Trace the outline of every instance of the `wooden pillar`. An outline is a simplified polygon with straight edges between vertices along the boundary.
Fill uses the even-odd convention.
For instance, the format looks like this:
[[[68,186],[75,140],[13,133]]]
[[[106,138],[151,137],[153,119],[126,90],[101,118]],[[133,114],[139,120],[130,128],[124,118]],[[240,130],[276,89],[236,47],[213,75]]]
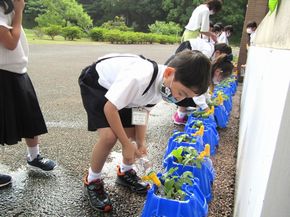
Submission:
[[[247,51],[246,46],[248,38],[248,34],[246,32],[246,26],[249,21],[255,21],[259,26],[259,24],[262,20],[268,11],[268,0],[248,0],[248,2],[243,29],[242,36],[240,44],[239,58],[238,61],[238,72],[240,75],[241,69],[241,65],[245,64],[247,59]]]

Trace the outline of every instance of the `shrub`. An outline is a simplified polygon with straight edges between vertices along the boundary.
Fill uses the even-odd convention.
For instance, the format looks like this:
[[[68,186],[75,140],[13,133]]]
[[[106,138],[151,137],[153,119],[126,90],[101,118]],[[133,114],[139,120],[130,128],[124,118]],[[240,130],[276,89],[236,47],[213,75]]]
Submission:
[[[81,38],[82,32],[82,31],[79,27],[75,26],[67,26],[69,27],[64,27],[62,30],[62,34],[66,41],[67,39],[72,41],[73,40],[77,38]]]
[[[54,40],[54,37],[60,34],[62,30],[62,27],[57,25],[50,25],[50,26],[43,28],[43,29],[45,33],[46,34],[51,37],[52,40]]]
[[[34,27],[36,28],[33,28],[33,32],[36,37],[41,39],[41,37],[42,39],[45,34],[42,28],[38,27]]]
[[[107,30],[103,28],[97,27],[94,28],[89,31],[89,37],[94,41],[103,41],[104,39],[104,34]]]
[[[156,21],[155,23],[148,26],[151,33],[153,33],[165,35],[173,35],[177,36],[182,30],[182,29],[179,24],[172,22],[167,23],[163,21]]]
[[[107,29],[111,29],[123,31],[133,31],[133,28],[130,28],[126,25],[124,17],[121,17],[117,16],[112,20],[110,20],[104,23],[103,23],[101,27]]]

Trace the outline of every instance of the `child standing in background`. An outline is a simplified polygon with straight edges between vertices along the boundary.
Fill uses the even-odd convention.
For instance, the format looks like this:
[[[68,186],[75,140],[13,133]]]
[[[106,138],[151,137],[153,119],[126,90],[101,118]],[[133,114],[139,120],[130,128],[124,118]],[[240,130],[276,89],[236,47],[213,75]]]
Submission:
[[[203,4],[202,4],[195,8],[190,18],[188,23],[185,27],[185,30],[182,37],[181,42],[183,42],[197,37],[201,34],[206,36],[211,39],[215,42],[217,42],[217,38],[215,34],[212,32],[210,32],[210,22],[209,18],[211,14],[212,15],[215,14],[221,10],[222,6],[222,4],[220,0],[208,0]]]
[[[24,0],[0,0],[0,144],[4,144],[11,145],[16,144],[23,138],[25,138],[28,153],[27,160],[28,165],[47,171],[53,170],[56,165],[53,161],[42,157],[39,152],[39,139],[38,135],[47,133],[47,129],[43,117],[34,88],[27,73],[28,55],[28,46],[24,32],[22,28],[22,16],[25,4]],[[0,174],[0,188],[11,183],[11,176]]]

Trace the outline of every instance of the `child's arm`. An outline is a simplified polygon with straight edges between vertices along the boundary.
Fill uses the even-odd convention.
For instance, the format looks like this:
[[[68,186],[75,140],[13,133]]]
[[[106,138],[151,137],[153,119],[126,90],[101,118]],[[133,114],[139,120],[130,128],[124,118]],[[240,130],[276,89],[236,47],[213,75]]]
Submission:
[[[25,5],[24,0],[14,0],[14,9],[15,13],[13,17],[12,25],[12,29],[9,29],[5,27],[1,26],[0,27],[0,43],[6,48],[10,50],[14,50],[16,47],[18,43],[20,36],[21,33],[22,17],[23,10]]]
[[[136,151],[137,151],[137,147],[130,141],[122,125],[118,110],[114,104],[113,104],[109,101],[108,100],[104,107],[104,112],[108,122],[111,128],[115,134],[118,138],[122,145],[122,153],[126,164],[130,164],[134,163]]]

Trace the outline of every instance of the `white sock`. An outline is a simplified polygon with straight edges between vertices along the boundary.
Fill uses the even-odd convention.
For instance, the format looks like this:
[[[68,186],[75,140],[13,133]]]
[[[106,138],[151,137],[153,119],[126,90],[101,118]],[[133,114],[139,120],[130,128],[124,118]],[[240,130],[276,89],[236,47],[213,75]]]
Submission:
[[[101,179],[101,173],[102,172],[98,173],[93,172],[91,168],[89,168],[88,178],[86,179],[88,179],[88,183],[92,182],[94,180]]]
[[[130,170],[133,169],[133,165],[127,165],[123,163],[123,162],[122,160],[120,167],[121,172],[125,172]]]
[[[177,113],[180,118],[184,118],[187,114],[186,112],[182,112],[178,110],[177,109]]]
[[[31,161],[35,159],[39,154],[39,144],[35,145],[37,146],[31,147],[27,146],[27,148],[28,156],[27,156],[29,161]]]

